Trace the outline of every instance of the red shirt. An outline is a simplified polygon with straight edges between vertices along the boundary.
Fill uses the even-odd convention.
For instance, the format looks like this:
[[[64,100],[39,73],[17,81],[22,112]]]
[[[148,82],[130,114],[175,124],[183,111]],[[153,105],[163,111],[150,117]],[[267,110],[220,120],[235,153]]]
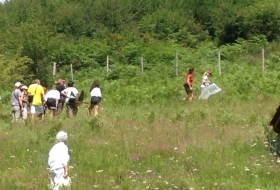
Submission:
[[[188,74],[186,77],[186,82],[188,85],[188,80],[189,78],[189,82],[191,86],[193,82],[193,75],[192,74]]]

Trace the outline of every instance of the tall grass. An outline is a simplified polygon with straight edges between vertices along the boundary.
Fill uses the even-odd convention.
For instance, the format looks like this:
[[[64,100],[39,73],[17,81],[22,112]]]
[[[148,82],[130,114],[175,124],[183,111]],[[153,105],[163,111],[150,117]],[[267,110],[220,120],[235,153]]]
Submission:
[[[1,176],[0,189],[47,189],[48,179],[47,163],[48,151],[55,142],[54,138],[57,130],[66,130],[69,135],[68,145],[71,152],[71,164],[70,174],[73,184],[73,189],[85,190],[92,189],[263,189],[279,189],[278,176],[279,166],[275,161],[274,157],[265,146],[266,138],[264,134],[264,126],[266,126],[278,103],[276,95],[268,95],[259,94],[252,100],[243,101],[241,97],[227,96],[224,91],[205,101],[195,99],[192,103],[173,98],[169,101],[157,101],[153,103],[143,103],[136,106],[122,105],[112,106],[110,100],[103,99],[100,115],[96,118],[86,116],[86,104],[80,106],[77,117],[72,119],[65,119],[65,113],[57,118],[46,117],[46,121],[34,125],[28,124],[10,124],[7,111],[10,107],[4,104],[1,113],[3,117],[0,137],[1,157]]]

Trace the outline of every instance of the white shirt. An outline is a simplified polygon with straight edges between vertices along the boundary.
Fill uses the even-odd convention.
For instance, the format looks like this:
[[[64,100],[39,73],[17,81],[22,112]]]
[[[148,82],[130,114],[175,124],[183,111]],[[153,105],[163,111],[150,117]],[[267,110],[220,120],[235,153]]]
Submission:
[[[59,99],[60,99],[60,92],[57,90],[53,89],[53,90],[48,91],[44,98],[44,99],[46,102],[48,98]]]
[[[208,77],[209,76],[205,75],[202,77],[202,81],[201,88],[205,88],[205,87],[209,86],[209,82],[203,82],[205,81],[209,81]]]
[[[92,89],[90,93],[91,98],[93,96],[99,97],[103,97],[102,96],[100,88],[96,87]]]
[[[48,164],[50,168],[50,170],[54,170],[63,168],[63,165],[61,164],[67,164],[68,166],[70,159],[70,157],[68,153],[68,148],[65,144],[64,142],[59,142],[53,146],[49,153]]]
[[[78,93],[78,90],[74,87],[67,87],[66,89],[61,92],[66,92],[67,96],[66,101],[67,103],[69,99],[70,98],[68,97],[73,98],[77,97]],[[75,97],[72,95],[71,94],[72,91],[73,93],[75,96]]]

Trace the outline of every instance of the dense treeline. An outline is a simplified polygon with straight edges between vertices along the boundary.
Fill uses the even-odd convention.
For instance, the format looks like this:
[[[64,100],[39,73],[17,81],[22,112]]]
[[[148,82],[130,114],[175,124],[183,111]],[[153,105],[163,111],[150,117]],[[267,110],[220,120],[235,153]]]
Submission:
[[[0,5],[0,26],[1,30],[0,41],[0,54],[1,84],[5,85],[12,79],[29,80],[33,77],[39,77],[45,82],[51,81],[52,62],[57,62],[58,71],[67,70],[70,63],[73,64],[75,70],[100,67],[106,65],[106,56],[110,55],[112,64],[117,63],[133,65],[139,62],[139,57],[143,55],[149,58],[150,65],[172,59],[168,54],[157,60],[151,51],[156,48],[146,49],[158,41],[172,43],[184,48],[196,48],[205,41],[213,41],[216,46],[234,43],[239,39],[249,40],[253,39],[261,43],[277,41],[280,31],[280,2],[276,0],[155,0],[141,0],[137,1],[131,0],[10,0]],[[15,74],[20,69],[21,75]]]

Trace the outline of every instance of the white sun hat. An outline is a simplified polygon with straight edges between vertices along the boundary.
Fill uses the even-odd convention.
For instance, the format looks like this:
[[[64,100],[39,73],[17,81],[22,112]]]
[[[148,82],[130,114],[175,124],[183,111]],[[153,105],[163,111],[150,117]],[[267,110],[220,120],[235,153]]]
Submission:
[[[20,82],[16,82],[15,85],[15,87],[20,87],[21,85],[21,83]]]
[[[69,176],[65,178],[63,177],[61,178],[59,182],[59,188],[70,189],[71,187],[71,179]]]

